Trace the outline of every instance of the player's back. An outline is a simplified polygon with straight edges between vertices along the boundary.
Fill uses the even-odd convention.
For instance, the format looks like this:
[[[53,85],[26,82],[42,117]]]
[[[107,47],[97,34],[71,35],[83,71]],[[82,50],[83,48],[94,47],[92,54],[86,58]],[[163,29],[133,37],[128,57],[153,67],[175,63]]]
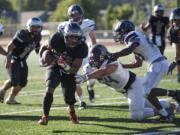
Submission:
[[[133,31],[129,33],[128,33],[125,38],[125,42],[127,45],[131,45],[131,42],[135,42],[139,43],[139,46],[134,49],[136,50],[132,51],[136,54],[139,54],[147,63],[151,63],[156,59],[162,56],[159,50],[150,40],[145,34],[139,31]]]

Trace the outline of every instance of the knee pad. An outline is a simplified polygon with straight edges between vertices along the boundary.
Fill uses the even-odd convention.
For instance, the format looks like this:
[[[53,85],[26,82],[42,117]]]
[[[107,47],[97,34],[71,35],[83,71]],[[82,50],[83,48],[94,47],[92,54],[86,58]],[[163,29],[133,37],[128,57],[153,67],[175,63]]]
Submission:
[[[132,111],[131,114],[131,118],[134,120],[140,121],[144,119],[144,115],[143,110],[138,110],[136,111]]]

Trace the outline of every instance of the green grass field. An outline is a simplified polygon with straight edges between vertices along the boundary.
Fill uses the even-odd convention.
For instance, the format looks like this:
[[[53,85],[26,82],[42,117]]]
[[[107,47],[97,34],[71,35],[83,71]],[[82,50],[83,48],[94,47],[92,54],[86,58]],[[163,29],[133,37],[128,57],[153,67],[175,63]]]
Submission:
[[[81,124],[72,124],[68,119],[67,114],[66,107],[64,103],[60,87],[57,88],[55,92],[53,105],[51,109],[50,115],[49,122],[47,126],[42,126],[37,123],[41,115],[41,105],[44,91],[45,87],[44,78],[46,70],[45,68],[39,68],[38,58],[33,52],[28,59],[29,69],[29,80],[28,84],[19,94],[16,99],[23,104],[17,105],[12,105],[0,104],[0,135],[55,135],[59,134],[66,135],[90,135],[94,134],[101,135],[137,134],[153,132],[157,133],[171,131],[179,130],[180,124],[180,115],[177,113],[176,118],[173,123],[159,123],[152,120],[157,117],[146,120],[142,122],[136,122],[131,119],[128,110],[127,101],[122,94],[116,92],[104,85],[98,83],[95,85],[96,99],[94,103],[90,103],[88,99],[88,95],[86,89],[86,84],[82,85],[84,94],[85,100],[88,105],[88,109],[84,110],[76,110]],[[159,86],[165,88],[174,89],[178,89],[180,85],[176,81],[176,70],[172,76],[165,76],[161,82]],[[7,73],[4,67],[4,57],[0,55],[0,86],[8,77]],[[174,59],[175,51],[170,47],[166,50],[166,54],[170,62]],[[143,77],[143,75],[146,70],[146,64],[141,68],[132,70],[140,76]],[[119,59],[121,62],[127,63],[133,60],[132,56]],[[120,48],[114,47],[108,47],[112,52]],[[79,103],[77,101],[76,106],[78,107]],[[161,133],[164,134],[169,134],[167,133]],[[8,94],[7,92],[6,98]]]

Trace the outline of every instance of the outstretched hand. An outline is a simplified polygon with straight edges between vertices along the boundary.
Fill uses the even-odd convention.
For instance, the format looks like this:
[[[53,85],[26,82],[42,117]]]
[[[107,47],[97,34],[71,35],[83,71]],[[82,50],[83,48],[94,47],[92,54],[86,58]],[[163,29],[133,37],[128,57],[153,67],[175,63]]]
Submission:
[[[176,63],[174,60],[170,65],[168,70],[167,75],[171,74],[172,76],[172,73],[177,64]]]

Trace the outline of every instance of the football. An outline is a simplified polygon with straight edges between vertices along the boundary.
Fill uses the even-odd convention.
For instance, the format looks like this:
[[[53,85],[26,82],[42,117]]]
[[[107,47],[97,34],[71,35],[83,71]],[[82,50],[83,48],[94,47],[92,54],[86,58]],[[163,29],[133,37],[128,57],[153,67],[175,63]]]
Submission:
[[[42,60],[43,65],[46,65],[47,66],[52,64],[54,59],[53,60],[53,55],[51,51],[49,50],[45,50],[43,53],[41,58]]]

